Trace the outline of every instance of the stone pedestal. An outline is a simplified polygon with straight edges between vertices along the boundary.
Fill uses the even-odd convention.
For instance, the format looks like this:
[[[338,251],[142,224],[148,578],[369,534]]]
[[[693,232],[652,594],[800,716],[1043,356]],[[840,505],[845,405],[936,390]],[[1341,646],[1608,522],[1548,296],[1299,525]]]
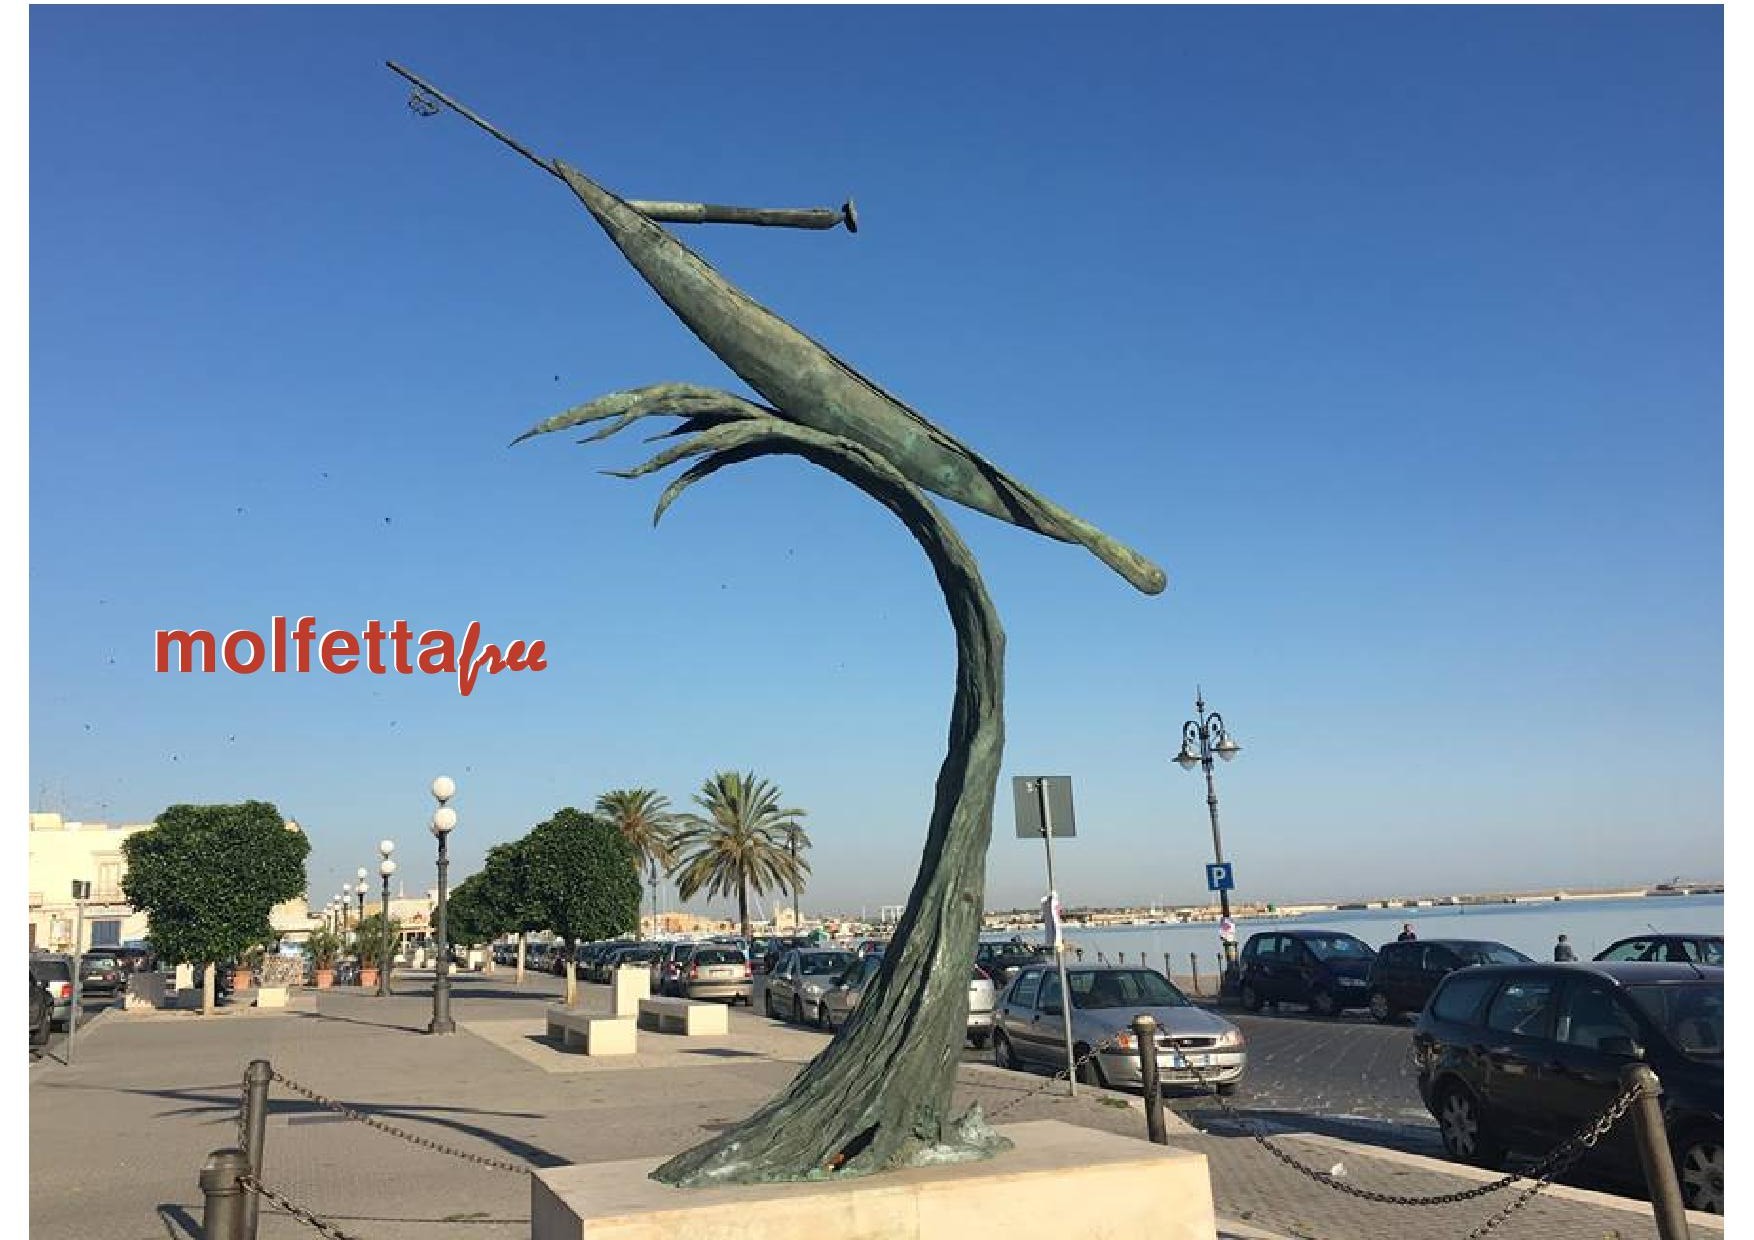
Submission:
[[[956,1240],[983,1236],[1017,1240],[1105,1240],[1120,1237],[1148,1237],[1152,1240],[1214,1240],[1217,1231],[1208,1168],[1203,1155],[1054,1121],[1040,1121],[999,1128],[1016,1147],[992,1159],[843,1180],[677,1190],[647,1178],[662,1158],[570,1166],[539,1170],[532,1178],[532,1240],[823,1240]]]
[[[639,1001],[650,998],[650,973],[646,967],[616,968],[613,978],[613,1014],[618,1017],[637,1017],[639,1013]]]
[[[124,1010],[139,1010],[150,1011],[164,1008],[166,1001],[166,991],[163,976],[157,973],[134,973],[127,978],[124,1002]]]
[[[286,987],[274,986],[263,986],[258,989],[255,1006],[259,1008],[286,1008],[288,999],[288,991]]]

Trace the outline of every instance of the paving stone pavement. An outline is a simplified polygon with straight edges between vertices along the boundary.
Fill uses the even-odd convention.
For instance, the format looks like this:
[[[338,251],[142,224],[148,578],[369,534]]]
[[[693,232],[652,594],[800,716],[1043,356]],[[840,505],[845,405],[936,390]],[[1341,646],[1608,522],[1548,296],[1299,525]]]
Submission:
[[[74,1066],[45,1060],[30,1067],[31,1235],[43,1240],[196,1240],[201,1204],[195,1177],[208,1151],[233,1143],[242,1069],[252,1058],[267,1058],[280,1073],[383,1122],[488,1159],[541,1166],[661,1155],[686,1147],[754,1110],[797,1072],[808,1034],[743,1009],[732,1012],[731,1050],[694,1066],[670,1051],[663,1066],[598,1072],[545,1070],[530,1058],[563,1053],[542,1044],[544,1008],[558,997],[559,979],[532,976],[521,989],[504,971],[458,978],[453,1009],[461,1030],[450,1038],[424,1035],[431,1004],[421,980],[398,979],[402,994],[383,1000],[348,990],[325,991],[303,1010],[264,1013],[241,1008],[219,1017],[107,1015],[81,1037]],[[438,1153],[347,1119],[277,1084],[272,1094],[263,1181],[359,1240],[522,1240],[530,1234],[528,1177]],[[1172,1142],[1208,1156],[1224,1237],[1314,1240],[1459,1240],[1509,1199],[1502,1193],[1461,1205],[1416,1209],[1359,1202],[1302,1178],[1238,1132],[1203,1135],[1172,1116]],[[1082,1087],[1076,1100],[1050,1080],[967,1063],[959,1070],[958,1105],[977,1102],[1001,1123],[1053,1118],[1144,1138],[1140,1099]],[[1655,1240],[1648,1206],[1560,1188],[1538,1198],[1492,1235],[1559,1240]],[[1343,1163],[1349,1183],[1394,1193],[1427,1194],[1467,1188],[1485,1173],[1315,1136],[1288,1135],[1275,1139],[1317,1167]],[[266,1205],[259,1234],[266,1240],[308,1240],[316,1231]],[[520,1053],[497,1043],[520,1020],[529,1026]]]

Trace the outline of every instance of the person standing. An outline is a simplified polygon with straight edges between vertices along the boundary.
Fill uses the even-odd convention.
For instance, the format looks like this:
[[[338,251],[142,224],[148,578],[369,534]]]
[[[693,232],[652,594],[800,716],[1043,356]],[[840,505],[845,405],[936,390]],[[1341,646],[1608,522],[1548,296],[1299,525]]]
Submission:
[[[1577,958],[1566,934],[1560,933],[1552,954],[1555,962],[1575,962]]]
[[[1417,937],[1411,923],[1404,923],[1401,933],[1397,937],[1397,942],[1409,942],[1416,941]]]

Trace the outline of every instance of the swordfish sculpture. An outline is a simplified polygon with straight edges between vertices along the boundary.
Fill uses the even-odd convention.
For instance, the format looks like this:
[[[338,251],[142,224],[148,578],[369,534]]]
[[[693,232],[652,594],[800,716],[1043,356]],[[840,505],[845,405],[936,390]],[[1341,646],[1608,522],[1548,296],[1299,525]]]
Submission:
[[[657,1168],[653,1178],[679,1186],[818,1179],[983,1157],[1007,1146],[977,1109],[952,1118],[951,1096],[967,1019],[967,990],[984,904],[985,864],[1003,745],[1003,632],[971,552],[925,491],[1059,541],[1082,545],[1144,594],[1162,592],[1166,575],[1146,558],[1011,477],[735,287],[656,221],[734,222],[813,227],[856,225],[850,202],[840,214],[628,202],[560,160],[546,161],[393,61],[389,67],[415,86],[414,109],[426,115],[448,106],[563,181],[672,312],[766,403],[695,384],[665,383],[610,393],[541,422],[515,440],[593,423],[606,423],[581,442],[599,441],[646,417],[679,418],[662,436],[680,441],[620,477],[635,477],[693,461],[661,494],[654,520],[688,487],[733,464],[770,455],[796,455],[845,479],[893,512],[926,551],[956,630],[958,660],[947,751],[938,778],[920,869],[882,967],[838,1037],[779,1095],[746,1120]]]

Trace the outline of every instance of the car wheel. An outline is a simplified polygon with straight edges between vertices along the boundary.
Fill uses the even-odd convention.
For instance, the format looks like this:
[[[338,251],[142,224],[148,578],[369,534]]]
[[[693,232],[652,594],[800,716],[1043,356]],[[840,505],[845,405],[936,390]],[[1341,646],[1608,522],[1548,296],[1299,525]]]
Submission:
[[[1442,1143],[1447,1154],[1455,1160],[1494,1169],[1503,1161],[1504,1148],[1489,1132],[1482,1116],[1480,1106],[1472,1093],[1459,1084],[1451,1084],[1442,1091],[1438,1099],[1437,1115]]]
[[[793,1000],[792,1011],[792,1020],[802,1026],[805,1022],[804,1006],[800,997],[795,996]]]
[[[1327,1018],[1335,1016],[1339,1009],[1333,995],[1327,990],[1318,988],[1311,992],[1310,1007],[1315,1014]]]
[[[1076,1072],[1079,1083],[1095,1087],[1106,1087],[1107,1082],[1102,1069],[1096,1058],[1089,1055],[1090,1048],[1080,1043],[1075,1049],[1075,1060],[1079,1061]]]
[[[823,1031],[832,1032],[828,1007],[825,999],[818,1001],[816,1009],[816,1027]]]
[[[1016,1070],[1019,1066],[1008,1038],[1001,1032],[994,1032],[992,1040],[993,1060],[995,1065],[1001,1069]]]
[[[1722,1215],[1724,1207],[1724,1153],[1721,1133],[1710,1132],[1687,1136],[1675,1144],[1674,1162],[1685,1205],[1689,1209]]]
[[[774,1004],[771,994],[764,991],[764,1006],[767,1017],[771,1019],[779,1019],[779,1014]],[[732,1002],[735,1003],[735,995]]]
[[[1397,1014],[1391,1006],[1385,993],[1379,990],[1372,990],[1369,999],[1369,1009],[1372,1017],[1380,1023],[1391,1023],[1395,1018]]]
[[[1259,1012],[1263,1005],[1262,997],[1253,985],[1245,982],[1240,989],[1240,1000],[1244,1009],[1250,1012]]]
[[[991,1031],[984,1029],[976,1029],[969,1032],[969,1039],[975,1049],[982,1049],[987,1046]]]

